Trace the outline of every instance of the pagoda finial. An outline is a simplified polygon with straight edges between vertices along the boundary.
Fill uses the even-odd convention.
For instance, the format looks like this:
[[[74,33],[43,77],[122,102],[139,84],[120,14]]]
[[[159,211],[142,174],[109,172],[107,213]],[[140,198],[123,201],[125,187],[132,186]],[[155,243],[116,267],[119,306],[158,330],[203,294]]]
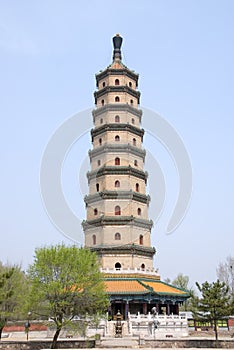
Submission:
[[[121,60],[122,56],[121,58],[121,47],[123,39],[122,38],[119,34],[116,34],[113,38],[113,43],[114,47],[113,54],[113,60],[117,59]]]

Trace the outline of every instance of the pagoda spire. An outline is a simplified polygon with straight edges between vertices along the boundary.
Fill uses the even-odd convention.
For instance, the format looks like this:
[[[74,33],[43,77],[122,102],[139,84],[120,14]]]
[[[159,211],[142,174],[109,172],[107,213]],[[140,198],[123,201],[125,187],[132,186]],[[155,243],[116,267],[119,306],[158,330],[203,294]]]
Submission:
[[[113,38],[113,44],[114,48],[113,53],[113,60],[115,61],[116,59],[120,60],[122,59],[121,54],[121,47],[123,39],[122,38],[119,34],[116,34]]]

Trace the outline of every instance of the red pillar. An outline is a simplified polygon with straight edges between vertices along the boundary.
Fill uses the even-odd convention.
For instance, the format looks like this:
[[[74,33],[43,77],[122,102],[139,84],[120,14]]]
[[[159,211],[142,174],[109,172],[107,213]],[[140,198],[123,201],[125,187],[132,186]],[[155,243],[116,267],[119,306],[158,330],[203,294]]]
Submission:
[[[129,319],[128,318],[129,306],[128,300],[125,305],[125,320]]]

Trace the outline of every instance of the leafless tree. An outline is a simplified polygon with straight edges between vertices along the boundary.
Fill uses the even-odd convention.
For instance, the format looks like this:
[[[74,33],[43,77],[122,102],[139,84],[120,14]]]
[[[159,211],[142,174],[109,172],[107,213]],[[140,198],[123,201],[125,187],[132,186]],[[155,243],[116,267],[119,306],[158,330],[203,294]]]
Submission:
[[[234,293],[234,257],[230,256],[228,256],[225,262],[221,262],[218,266],[216,270],[217,275],[218,279],[226,284],[229,288],[230,293],[233,295]]]

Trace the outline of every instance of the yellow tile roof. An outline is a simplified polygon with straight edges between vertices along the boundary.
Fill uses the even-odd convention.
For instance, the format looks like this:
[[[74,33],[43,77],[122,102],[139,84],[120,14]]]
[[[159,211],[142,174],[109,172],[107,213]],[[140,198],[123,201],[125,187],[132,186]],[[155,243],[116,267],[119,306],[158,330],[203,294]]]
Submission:
[[[147,287],[146,287],[141,284],[136,280],[126,280],[128,279],[123,280],[119,279],[121,280],[105,280],[105,284],[107,293],[141,293],[148,292],[148,291]]]
[[[173,286],[171,286],[167,284],[160,281],[143,281],[141,282],[148,286],[152,288],[153,289],[155,293],[176,294],[187,294],[186,292]]]
[[[154,279],[142,278],[112,278],[104,278],[104,282],[106,287],[107,294],[135,294],[140,293],[145,294],[152,293],[170,295],[179,295],[188,296],[186,291],[180,289],[173,286],[167,284],[163,282],[158,279],[152,280]]]

